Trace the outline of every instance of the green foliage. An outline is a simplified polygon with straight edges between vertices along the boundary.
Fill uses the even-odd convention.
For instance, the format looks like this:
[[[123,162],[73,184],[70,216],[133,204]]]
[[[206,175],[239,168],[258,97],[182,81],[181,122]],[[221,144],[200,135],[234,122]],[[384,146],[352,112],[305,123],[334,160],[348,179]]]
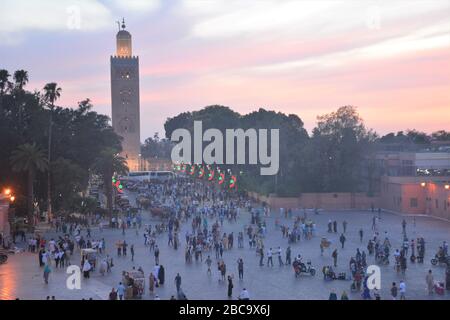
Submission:
[[[28,80],[28,73],[22,70],[16,71],[12,82],[10,73],[6,70],[0,70],[0,146],[0,185],[12,185],[17,195],[30,196],[29,176],[18,174],[17,170],[21,172],[31,163],[37,164],[33,174],[31,187],[35,186],[35,193],[30,197],[39,201],[39,207],[45,210],[47,195],[47,175],[42,173],[46,160],[49,143],[50,119],[52,124],[51,155],[50,160],[52,200],[54,209],[58,210],[69,209],[78,193],[85,190],[87,186],[88,176],[104,149],[109,147],[117,152],[121,151],[121,138],[114,133],[108,117],[92,111],[92,105],[89,99],[79,102],[78,108],[72,109],[59,106],[55,104],[63,91],[53,82],[46,85],[43,92],[31,92],[24,90]],[[18,161],[19,153],[23,154],[26,150],[30,151],[31,146],[39,151],[40,163],[36,163],[36,155],[21,156],[23,160]],[[16,210],[19,214],[26,209],[18,205]],[[43,151],[39,146],[45,147],[47,151]]]
[[[144,159],[155,158],[170,159],[172,149],[173,145],[170,140],[165,138],[161,139],[159,136],[158,132],[156,132],[153,137],[150,137],[146,139],[144,144],[141,147],[141,154]]]

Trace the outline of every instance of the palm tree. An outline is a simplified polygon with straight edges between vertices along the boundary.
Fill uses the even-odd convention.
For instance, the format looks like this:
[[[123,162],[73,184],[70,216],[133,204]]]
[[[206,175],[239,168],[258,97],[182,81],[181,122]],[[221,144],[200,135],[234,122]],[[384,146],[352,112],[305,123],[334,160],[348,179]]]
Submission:
[[[49,108],[50,112],[49,130],[48,137],[48,162],[50,165],[51,159],[51,155],[52,133],[52,127],[53,111],[55,106],[54,104],[56,100],[60,97],[62,89],[56,85],[58,83],[47,83],[44,88],[44,98],[46,103]],[[52,218],[52,211],[51,188],[51,173],[50,168],[47,172],[47,206],[48,218],[50,222]]]
[[[28,83],[29,79],[28,76],[28,72],[24,70],[18,70],[14,72],[13,78],[15,83],[14,84],[13,90],[15,97],[15,98],[17,105],[18,122],[19,132],[20,138],[23,138],[23,133],[24,127],[22,121],[23,108],[24,86]]]
[[[28,72],[24,70],[19,70],[15,71],[13,76],[15,83],[15,88],[16,88],[20,91],[22,91],[24,86],[28,83],[29,79],[28,76]]]
[[[12,153],[10,159],[13,171],[18,172],[27,172],[27,204],[28,222],[30,230],[33,226],[34,219],[33,212],[33,208],[34,190],[33,185],[36,172],[42,172],[48,169],[48,164],[45,152],[34,143],[32,144],[27,143],[17,147]]]
[[[8,89],[11,87],[11,83],[9,80],[10,75],[8,71],[4,69],[0,69],[0,114],[3,114],[3,97],[7,89]]]
[[[110,148],[106,148],[101,151],[99,156],[96,160],[94,164],[94,170],[103,177],[104,189],[106,194],[107,200],[107,207],[110,217],[112,216],[113,202],[112,179],[114,174],[122,175],[127,173],[128,169],[125,158],[124,158],[118,154],[117,150]]]
[[[10,75],[8,71],[4,69],[0,69],[0,96],[3,96],[5,92],[10,86],[11,83],[10,83],[9,79]]]

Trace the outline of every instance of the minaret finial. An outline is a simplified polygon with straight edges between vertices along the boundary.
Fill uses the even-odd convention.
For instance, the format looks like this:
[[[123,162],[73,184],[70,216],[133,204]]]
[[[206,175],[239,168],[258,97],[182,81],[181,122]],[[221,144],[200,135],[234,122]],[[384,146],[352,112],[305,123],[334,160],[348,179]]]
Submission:
[[[116,21],[116,22],[118,26],[119,32],[121,28],[120,21]]]
[[[122,20],[122,29],[125,29],[126,28],[125,23],[124,17]]]

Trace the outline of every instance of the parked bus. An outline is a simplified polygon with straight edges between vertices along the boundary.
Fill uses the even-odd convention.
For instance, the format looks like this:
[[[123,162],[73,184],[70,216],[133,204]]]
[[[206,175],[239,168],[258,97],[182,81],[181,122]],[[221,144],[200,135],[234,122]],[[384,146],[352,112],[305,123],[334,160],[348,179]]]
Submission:
[[[120,180],[127,181],[153,182],[164,182],[169,180],[175,177],[174,173],[170,171],[136,171],[134,172],[129,172],[127,176],[123,176],[119,177]]]

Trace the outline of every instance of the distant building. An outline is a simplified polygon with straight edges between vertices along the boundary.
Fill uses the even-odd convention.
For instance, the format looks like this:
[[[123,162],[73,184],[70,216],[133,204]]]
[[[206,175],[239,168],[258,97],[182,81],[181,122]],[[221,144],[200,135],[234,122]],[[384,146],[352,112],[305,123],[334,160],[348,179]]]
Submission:
[[[378,152],[375,157],[377,170],[382,175],[403,177],[407,176],[450,176],[450,152]]]
[[[122,145],[123,150],[121,154],[126,160],[130,171],[136,171],[140,170],[141,159],[140,158],[140,112],[139,89],[139,58],[136,56],[132,56],[132,38],[130,33],[125,30],[124,20],[116,37],[116,43],[117,51],[115,56],[111,56],[111,87],[112,125],[115,132],[123,138]]]
[[[395,177],[383,176],[381,185],[380,202],[383,208],[390,210],[407,214],[424,214],[443,218],[450,219],[450,177],[437,177],[433,176],[423,177]]]

